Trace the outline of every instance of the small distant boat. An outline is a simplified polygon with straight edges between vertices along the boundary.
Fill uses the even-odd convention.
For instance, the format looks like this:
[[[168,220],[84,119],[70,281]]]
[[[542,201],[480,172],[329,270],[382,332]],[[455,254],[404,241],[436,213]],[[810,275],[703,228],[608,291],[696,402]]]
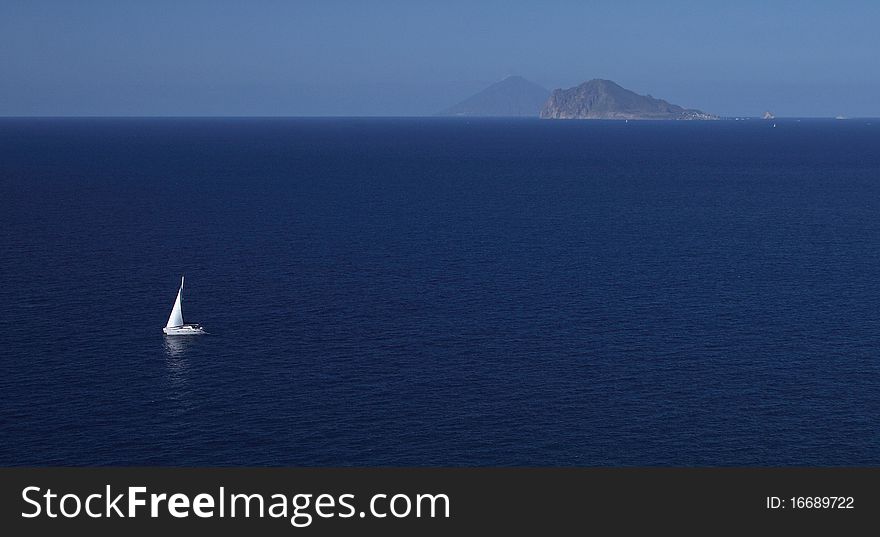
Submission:
[[[184,285],[184,278],[182,275],[181,284],[176,299],[167,323],[162,332],[167,335],[196,335],[206,333],[200,324],[185,324],[183,320],[182,309],[182,293]]]

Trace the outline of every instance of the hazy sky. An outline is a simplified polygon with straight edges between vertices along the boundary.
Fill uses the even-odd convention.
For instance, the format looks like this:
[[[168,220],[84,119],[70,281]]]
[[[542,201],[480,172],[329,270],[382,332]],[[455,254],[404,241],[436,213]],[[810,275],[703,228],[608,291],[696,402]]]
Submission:
[[[418,115],[434,113],[508,75],[519,74],[550,89],[575,85],[590,78],[609,78],[630,89],[721,115],[759,115],[765,110],[787,116],[880,116],[880,1],[665,1],[661,2],[501,1],[251,1],[89,1],[0,0],[0,115]]]

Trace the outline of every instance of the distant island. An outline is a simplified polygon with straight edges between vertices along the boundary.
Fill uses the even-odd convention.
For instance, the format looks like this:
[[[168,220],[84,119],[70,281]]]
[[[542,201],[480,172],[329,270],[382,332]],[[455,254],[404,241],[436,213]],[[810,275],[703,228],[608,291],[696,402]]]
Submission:
[[[442,116],[473,117],[538,117],[546,119],[598,119],[637,120],[641,119],[678,120],[715,120],[719,117],[694,109],[688,109],[648,95],[644,96],[624,88],[610,80],[594,79],[569,89],[557,89],[552,92],[520,76],[511,76],[493,84],[474,95],[438,113]]]
[[[546,119],[612,119],[623,120],[657,119],[666,120],[713,120],[719,117],[694,109],[688,109],[648,95],[644,96],[624,88],[610,80],[594,79],[572,88],[554,90],[540,112],[540,117]]]
[[[550,94],[550,91],[533,82],[519,76],[510,76],[490,86],[476,94],[441,112],[437,115],[468,117],[537,117]]]

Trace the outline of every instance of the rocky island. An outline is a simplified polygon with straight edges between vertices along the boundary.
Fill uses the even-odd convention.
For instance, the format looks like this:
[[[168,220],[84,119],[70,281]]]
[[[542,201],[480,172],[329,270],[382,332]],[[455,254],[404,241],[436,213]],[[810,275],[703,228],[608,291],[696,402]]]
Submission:
[[[649,119],[672,120],[713,120],[719,117],[694,109],[688,109],[648,95],[644,96],[624,88],[610,80],[594,79],[572,88],[554,90],[540,111],[540,117],[546,119],[598,119],[635,120]]]

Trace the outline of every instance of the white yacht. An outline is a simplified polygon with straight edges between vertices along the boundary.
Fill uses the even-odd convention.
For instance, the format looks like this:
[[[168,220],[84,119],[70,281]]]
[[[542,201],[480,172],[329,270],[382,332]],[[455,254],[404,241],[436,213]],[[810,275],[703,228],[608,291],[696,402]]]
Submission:
[[[163,330],[164,334],[169,335],[196,335],[206,333],[200,324],[185,324],[183,320],[182,309],[182,293],[184,285],[184,278],[182,275],[181,284],[177,296],[167,323]]]

